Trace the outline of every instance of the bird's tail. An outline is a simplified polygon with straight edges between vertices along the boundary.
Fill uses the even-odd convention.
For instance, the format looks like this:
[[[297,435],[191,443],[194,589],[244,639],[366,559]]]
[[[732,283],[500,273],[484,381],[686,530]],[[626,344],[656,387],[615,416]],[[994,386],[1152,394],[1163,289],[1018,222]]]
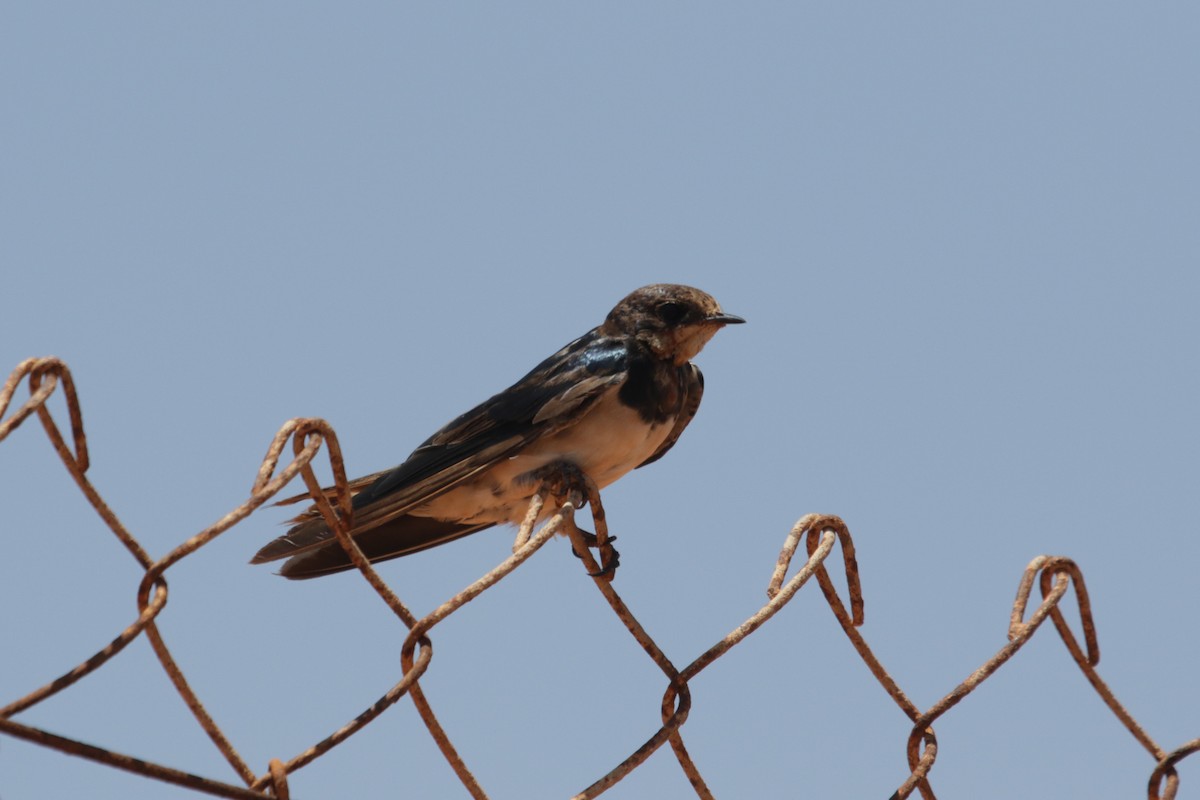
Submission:
[[[288,532],[263,547],[251,561],[254,565],[286,558],[279,574],[291,579],[306,579],[351,569],[353,565],[348,555],[323,520],[309,518],[292,527]],[[414,553],[470,534],[486,528],[491,524],[467,524],[411,515],[404,515],[361,533],[350,530],[356,543],[370,562],[382,561]]]

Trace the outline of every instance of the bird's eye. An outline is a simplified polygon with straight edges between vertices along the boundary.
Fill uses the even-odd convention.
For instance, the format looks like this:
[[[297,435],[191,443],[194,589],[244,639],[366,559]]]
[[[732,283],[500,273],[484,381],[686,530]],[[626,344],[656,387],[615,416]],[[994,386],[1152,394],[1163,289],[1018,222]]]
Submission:
[[[656,307],[655,312],[659,319],[665,323],[671,325],[679,323],[686,314],[686,309],[682,304],[668,301],[660,304]]]

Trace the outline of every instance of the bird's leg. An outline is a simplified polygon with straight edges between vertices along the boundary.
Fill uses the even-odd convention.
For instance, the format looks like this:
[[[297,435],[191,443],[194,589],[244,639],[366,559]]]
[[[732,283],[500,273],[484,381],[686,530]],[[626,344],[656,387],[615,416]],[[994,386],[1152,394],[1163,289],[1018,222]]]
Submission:
[[[597,485],[575,463],[567,460],[556,460],[528,473],[525,477],[532,482],[538,482],[544,491],[548,493],[559,507],[569,500],[577,510],[586,503],[592,506],[593,516],[601,535],[580,530],[586,546],[599,548],[601,568],[598,572],[588,573],[593,577],[601,577],[611,580],[619,563],[619,552],[610,544],[616,537],[608,535]],[[572,545],[572,553],[579,558],[583,557]]]
[[[586,486],[587,497],[591,510],[597,533],[593,537],[594,541],[593,545],[599,549],[601,567],[597,572],[588,573],[595,578],[600,578],[611,582],[619,565],[619,553],[611,543],[617,538],[608,534],[606,516],[600,496],[599,487],[589,479]]]
[[[581,529],[576,526],[575,530],[578,534],[587,548],[599,548],[599,559],[601,566],[599,570],[587,573],[590,577],[601,578],[611,581],[619,564],[619,553],[611,543],[617,537],[609,536],[603,541],[595,534]],[[571,553],[577,558],[583,559],[583,555],[575,548],[573,540]]]

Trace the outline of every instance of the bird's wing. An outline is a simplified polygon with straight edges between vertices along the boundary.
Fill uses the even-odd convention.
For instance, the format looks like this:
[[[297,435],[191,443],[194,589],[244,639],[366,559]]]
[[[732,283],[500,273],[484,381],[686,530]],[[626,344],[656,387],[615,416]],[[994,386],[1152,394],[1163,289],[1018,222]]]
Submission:
[[[704,386],[702,371],[694,364],[689,363],[686,367],[687,371],[683,385],[685,393],[681,409],[669,434],[653,454],[636,467],[641,468],[662,458],[674,445],[684,430],[694,417],[697,412],[702,398]]]
[[[437,497],[539,439],[573,425],[605,391],[625,381],[628,352],[624,342],[592,331],[551,356],[511,387],[448,423],[420,446],[401,465],[377,475],[368,486],[362,478],[350,484],[361,488],[353,497],[354,512],[352,536],[372,530]],[[259,551],[252,563],[261,563],[293,555],[328,542],[333,536],[313,506],[293,520],[298,524]]]

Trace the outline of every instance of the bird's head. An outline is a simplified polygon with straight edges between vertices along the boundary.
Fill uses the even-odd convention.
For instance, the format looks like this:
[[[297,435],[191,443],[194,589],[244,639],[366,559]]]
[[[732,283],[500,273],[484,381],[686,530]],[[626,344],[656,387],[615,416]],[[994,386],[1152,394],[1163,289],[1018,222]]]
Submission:
[[[689,286],[670,284],[655,284],[637,289],[620,301],[608,315],[601,331],[608,335],[631,335],[644,342],[657,357],[681,366],[695,357],[718,330],[726,325],[746,322],[740,317],[725,313],[714,298],[701,290]]]

